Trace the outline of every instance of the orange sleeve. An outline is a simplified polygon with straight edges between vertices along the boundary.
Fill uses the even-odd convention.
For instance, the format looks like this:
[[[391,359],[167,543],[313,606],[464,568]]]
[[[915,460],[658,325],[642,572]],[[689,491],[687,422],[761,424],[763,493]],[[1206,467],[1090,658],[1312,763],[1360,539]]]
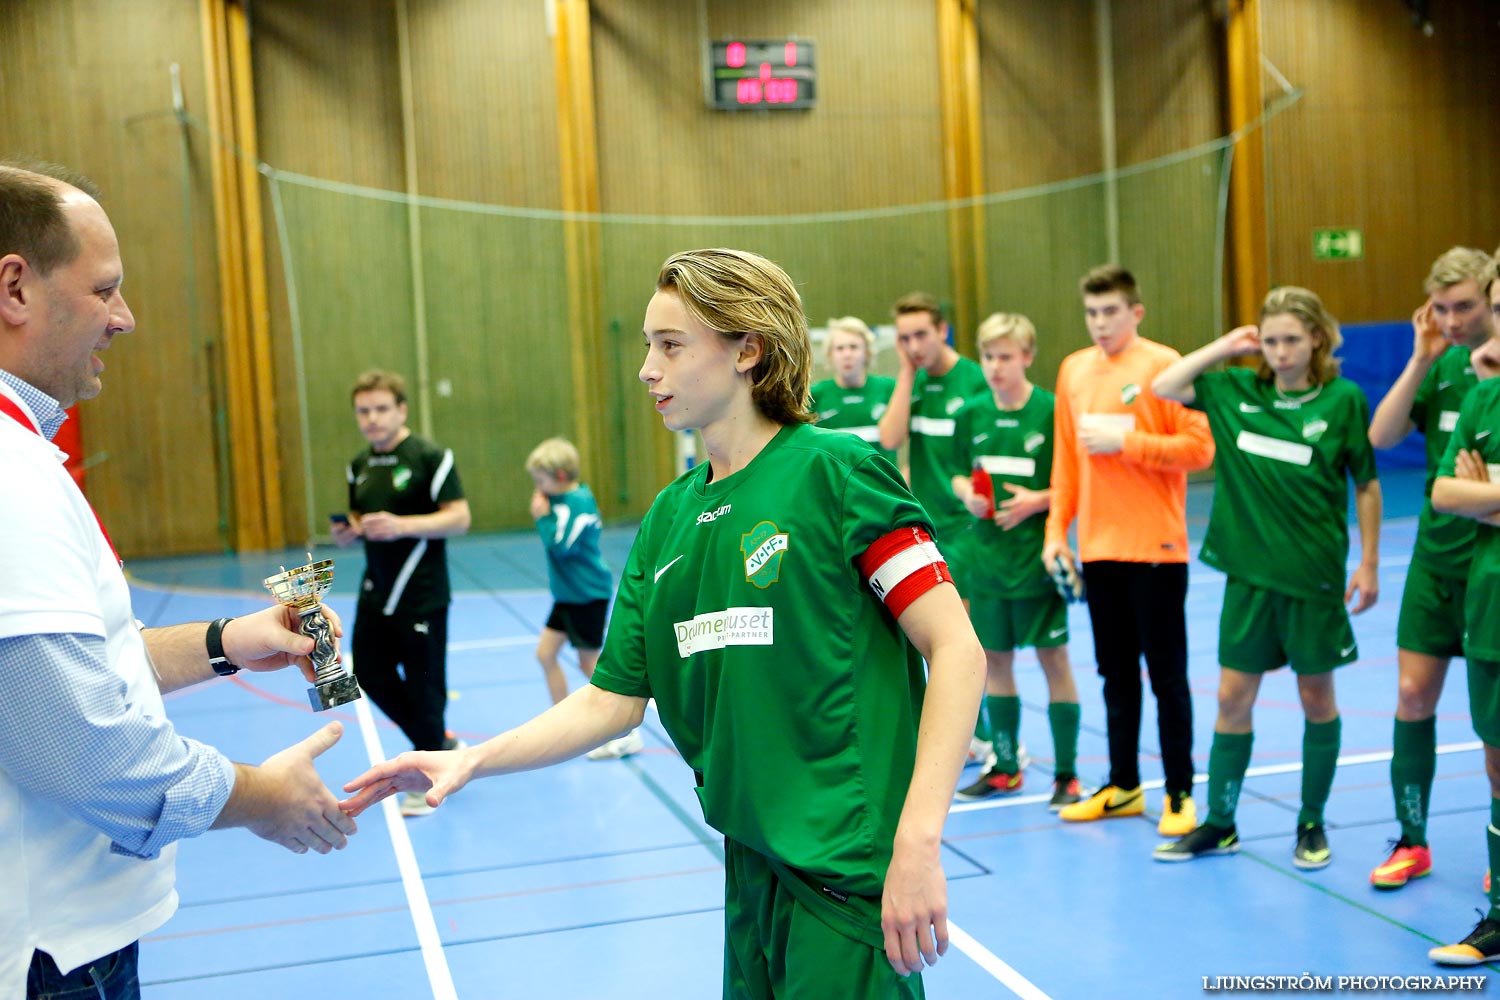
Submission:
[[[1053,462],[1050,482],[1051,502],[1045,526],[1045,542],[1066,542],[1068,529],[1077,514],[1079,475],[1075,420],[1072,410],[1069,359],[1065,359],[1059,370],[1055,392],[1054,419]]]
[[[1157,410],[1159,422],[1166,432],[1132,431],[1126,434],[1122,454],[1126,461],[1156,469],[1186,472],[1207,468],[1213,461],[1215,449],[1206,414],[1186,407],[1175,401],[1161,399],[1153,393],[1150,397],[1151,406]]]

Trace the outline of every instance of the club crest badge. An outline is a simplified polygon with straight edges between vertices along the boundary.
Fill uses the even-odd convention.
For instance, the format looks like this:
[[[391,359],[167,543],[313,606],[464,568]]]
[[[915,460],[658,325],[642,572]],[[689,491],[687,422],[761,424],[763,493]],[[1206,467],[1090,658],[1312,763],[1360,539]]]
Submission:
[[[1122,404],[1129,405],[1135,401],[1140,392],[1139,386],[1134,383],[1129,383],[1122,387],[1120,395]]]
[[[410,484],[413,474],[411,469],[403,465],[404,466],[398,466],[392,470],[392,485],[395,490],[402,491]]]
[[[746,581],[757,587],[765,590],[778,581],[782,562],[789,545],[788,533],[779,532],[773,522],[761,521],[741,537],[741,550],[745,560]]]
[[[1328,424],[1323,420],[1319,418],[1312,418],[1305,422],[1302,429],[1302,435],[1305,440],[1312,441],[1318,441],[1328,428]]]

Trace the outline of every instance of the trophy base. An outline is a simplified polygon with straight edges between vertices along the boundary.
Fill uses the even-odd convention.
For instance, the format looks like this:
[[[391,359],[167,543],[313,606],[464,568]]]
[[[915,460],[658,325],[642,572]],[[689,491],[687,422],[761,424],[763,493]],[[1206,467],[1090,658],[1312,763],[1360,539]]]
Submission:
[[[313,712],[322,712],[360,699],[362,695],[356,680],[352,675],[346,674],[317,684],[307,691]]]

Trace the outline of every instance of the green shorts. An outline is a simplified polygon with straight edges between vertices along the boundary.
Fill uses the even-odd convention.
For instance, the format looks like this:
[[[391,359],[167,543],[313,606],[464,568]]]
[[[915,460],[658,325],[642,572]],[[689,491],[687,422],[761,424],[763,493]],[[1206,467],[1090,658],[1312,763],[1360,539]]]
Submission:
[[[1466,581],[1438,575],[1414,560],[1409,564],[1401,600],[1397,629],[1397,646],[1401,649],[1436,657],[1452,658],[1463,655]]]
[[[962,600],[972,600],[973,578],[970,567],[973,556],[972,531],[956,531],[951,529],[941,535],[937,544]]]
[[[1314,601],[1283,594],[1230,578],[1227,582],[1220,622],[1219,661],[1222,666],[1248,673],[1266,672],[1290,664],[1296,674],[1318,674],[1352,662],[1359,656],[1348,614],[1342,603]]]
[[[920,975],[898,977],[885,956],[880,925],[881,899],[837,893],[842,899],[753,850],[726,837],[725,955],[723,996],[735,1000],[827,1000],[834,997],[855,1000],[918,1000],[925,996]]]
[[[988,592],[971,597],[970,613],[973,626],[982,646],[987,650],[1004,651],[1028,647],[1044,648],[1065,645],[1068,641],[1067,606],[1054,589],[1043,597],[1009,598],[993,596]]]
[[[1467,663],[1470,709],[1473,728],[1484,744],[1490,747],[1500,747],[1500,662],[1468,658]]]

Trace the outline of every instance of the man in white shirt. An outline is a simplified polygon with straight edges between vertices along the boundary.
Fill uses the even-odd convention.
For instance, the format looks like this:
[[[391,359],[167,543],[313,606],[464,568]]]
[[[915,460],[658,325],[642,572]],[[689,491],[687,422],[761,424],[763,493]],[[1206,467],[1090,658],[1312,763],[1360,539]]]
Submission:
[[[236,619],[144,630],[134,615],[120,562],[101,523],[61,463],[62,454],[51,442],[71,405],[101,392],[99,353],[135,323],[120,291],[123,273],[114,231],[87,181],[57,168],[24,169],[0,164],[0,470],[0,671],[7,695],[0,702],[0,856],[8,860],[0,876],[0,997],[64,995],[81,988],[106,1000],[137,998],[136,941],[175,912],[175,841],[215,828],[242,827],[298,853],[342,848],[355,828],[317,776],[312,760],[340,738],[336,722],[255,767],[232,762],[214,749],[176,734],[163,710],[162,693],[244,668],[265,671],[295,664],[311,680],[311,639],[296,633],[290,612],[279,606]]]

